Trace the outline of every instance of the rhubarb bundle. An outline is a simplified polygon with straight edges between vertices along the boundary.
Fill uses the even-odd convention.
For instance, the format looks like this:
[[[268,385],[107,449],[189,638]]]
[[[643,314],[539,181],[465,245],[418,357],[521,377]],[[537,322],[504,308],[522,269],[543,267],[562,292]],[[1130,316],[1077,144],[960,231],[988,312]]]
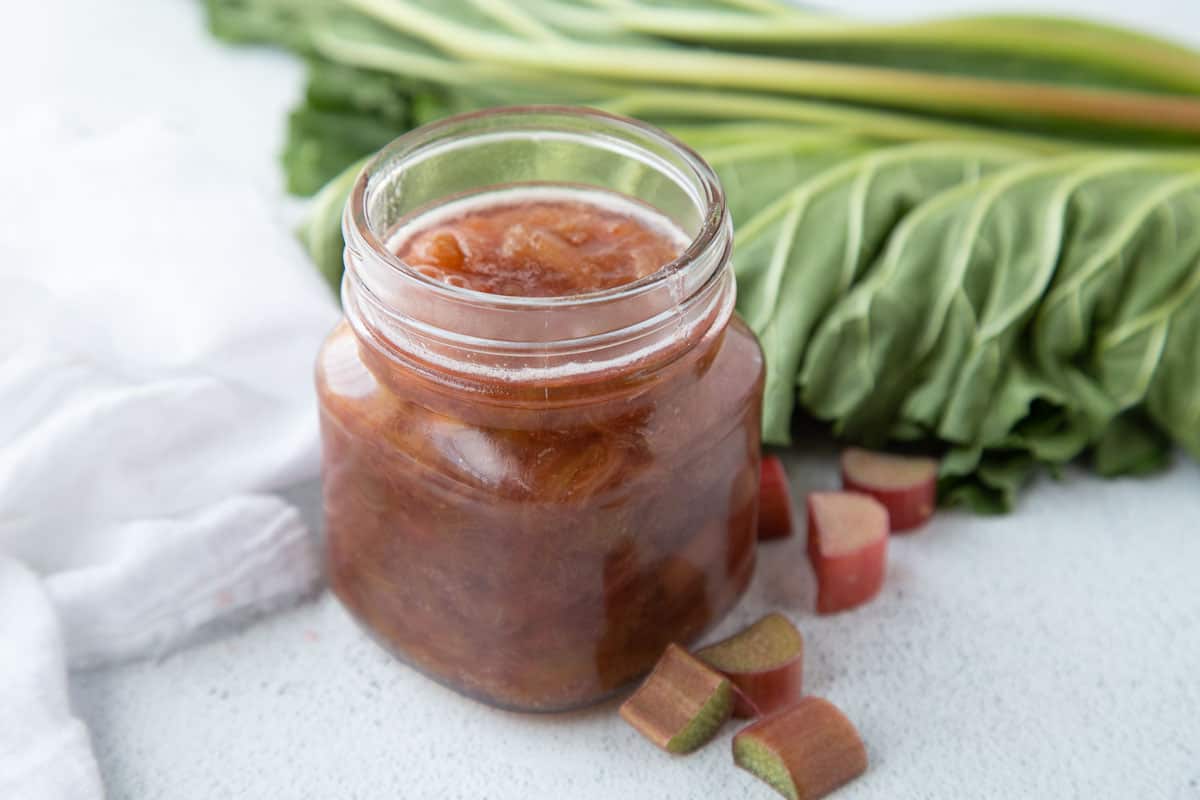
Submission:
[[[738,308],[762,340],[768,363],[763,436],[769,443],[788,443],[797,411],[825,421],[840,438],[870,446],[900,441],[940,452],[939,499],[992,511],[1010,508],[1022,483],[1041,465],[1056,466],[1089,452],[1096,471],[1109,475],[1147,472],[1163,465],[1175,444],[1200,458],[1200,364],[1194,357],[1200,334],[1200,226],[1176,224],[1200,214],[1200,55],[1167,41],[1094,23],[1043,17],[995,16],[880,24],[821,14],[776,0],[628,0],[601,3],[576,0],[442,0],[208,0],[212,29],[225,39],[277,43],[303,54],[312,64],[305,100],[292,114],[284,159],[290,189],[304,194],[323,189],[302,237],[325,274],[336,284],[341,270],[340,211],[357,162],[398,134],[445,114],[493,105],[554,102],[592,105],[665,125],[708,159],[722,179],[737,230]]]

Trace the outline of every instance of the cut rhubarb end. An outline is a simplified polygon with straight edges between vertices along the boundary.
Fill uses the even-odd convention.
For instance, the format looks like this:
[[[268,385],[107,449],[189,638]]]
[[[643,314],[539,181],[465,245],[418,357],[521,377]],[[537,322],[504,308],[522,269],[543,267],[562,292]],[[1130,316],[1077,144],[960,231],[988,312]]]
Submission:
[[[794,525],[794,511],[789,481],[781,460],[776,456],[768,455],[763,457],[761,466],[759,498],[758,539],[764,540],[788,537],[792,534]]]
[[[808,553],[817,577],[818,587],[817,609],[819,613],[831,613],[852,608],[870,600],[879,592],[885,576],[889,522],[886,508],[873,498],[863,494],[847,492],[821,492],[808,495]]]
[[[672,643],[667,649],[641,687],[621,706],[620,713],[625,720],[654,744],[671,753],[680,754],[692,752],[710,740],[730,716],[734,702],[734,691],[730,681]]]
[[[734,699],[732,711],[732,716],[736,718],[747,719],[753,719],[764,715],[763,713],[754,702],[736,683],[731,680],[731,684],[734,695]]]
[[[887,509],[893,532],[911,530],[924,524],[933,514],[936,504],[936,481],[939,467],[938,462],[931,458],[908,457],[851,448],[842,453],[841,464],[843,487],[847,490],[867,494],[879,500]]]
[[[803,638],[791,621],[781,614],[772,612],[738,634],[697,651],[696,657],[721,672],[730,679],[738,690],[733,714],[740,717],[751,717],[770,713],[799,699],[802,691],[803,667]]]
[[[865,747],[853,725],[840,710],[822,698],[806,697],[780,712],[750,725],[738,733],[733,740],[733,754],[736,765],[757,776],[789,800],[817,800],[864,773],[868,765]]]

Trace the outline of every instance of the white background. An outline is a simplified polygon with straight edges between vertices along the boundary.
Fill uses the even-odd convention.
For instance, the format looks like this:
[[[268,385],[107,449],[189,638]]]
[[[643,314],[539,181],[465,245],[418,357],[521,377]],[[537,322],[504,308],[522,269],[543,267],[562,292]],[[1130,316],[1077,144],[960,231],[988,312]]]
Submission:
[[[997,520],[943,512],[925,532],[893,540],[889,583],[878,602],[850,614],[821,619],[812,614],[813,585],[799,539],[762,548],[759,573],[749,597],[716,633],[725,634],[770,608],[788,611],[807,635],[807,686],[841,706],[860,727],[873,767],[838,798],[956,798],[979,797],[1200,798],[1200,467],[1182,460],[1166,477],[1105,483],[1072,471],[1059,483],[1043,480],[1025,497],[1017,514]],[[75,704],[91,728],[111,798],[768,798],[771,791],[732,766],[728,749],[732,728],[697,755],[682,760],[657,753],[617,719],[614,704],[566,716],[532,717],[497,712],[460,698],[395,664],[364,637],[327,595],[315,602],[155,663],[143,663],[75,677]],[[67,111],[83,126],[100,128],[151,109],[209,142],[216,158],[235,163],[284,206],[276,162],[285,111],[300,91],[301,68],[286,54],[222,47],[206,37],[198,4],[176,0],[8,3],[0,14],[0,101],[9,109],[37,100]],[[1189,0],[1132,2],[1009,3],[1005,8],[1075,11],[1200,41],[1200,2]],[[798,492],[835,483],[830,454],[818,447],[790,463]],[[923,11],[984,10],[984,3],[859,1],[838,8],[898,16]],[[315,486],[295,492],[315,520]]]

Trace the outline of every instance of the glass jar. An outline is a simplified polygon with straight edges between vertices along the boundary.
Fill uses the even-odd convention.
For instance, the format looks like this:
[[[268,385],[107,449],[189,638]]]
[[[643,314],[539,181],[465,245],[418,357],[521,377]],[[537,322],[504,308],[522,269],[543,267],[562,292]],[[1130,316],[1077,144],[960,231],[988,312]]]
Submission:
[[[359,176],[345,213],[344,322],[328,337],[318,361],[329,579],[340,601],[395,655],[457,691],[499,706],[543,712],[594,702],[646,672],[669,642],[689,643],[722,617],[745,590],[754,567],[763,361],[756,339],[733,311],[735,289],[730,264],[732,229],[721,189],[712,171],[696,154],[661,131],[631,120],[583,109],[532,107],[471,113],[421,128],[387,146]],[[691,238],[681,256],[645,278],[610,289],[572,296],[530,298],[487,294],[432,280],[401,261],[387,243],[399,222],[449,199],[487,188],[528,184],[593,188],[623,193],[663,213]]]

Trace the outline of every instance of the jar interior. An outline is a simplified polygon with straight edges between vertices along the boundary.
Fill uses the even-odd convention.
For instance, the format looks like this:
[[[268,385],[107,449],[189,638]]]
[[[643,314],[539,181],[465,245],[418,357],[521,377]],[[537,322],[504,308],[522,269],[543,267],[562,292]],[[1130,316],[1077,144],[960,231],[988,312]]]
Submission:
[[[345,221],[347,277],[342,301],[357,331],[411,357],[490,380],[540,383],[565,376],[596,373],[651,356],[664,347],[678,345],[706,327],[731,299],[719,291],[728,261],[731,231],[723,196],[711,172],[695,154],[660,131],[629,120],[587,110],[536,107],[459,116],[403,137],[384,150],[367,168],[352,194]],[[449,202],[519,186],[558,187],[620,195],[659,214],[688,241],[677,258],[637,280],[604,290],[552,297],[506,296],[446,285],[405,263],[394,251],[395,230]]]
[[[691,239],[656,209],[619,193],[564,184],[516,183],[451,197],[404,218],[384,241],[408,266],[437,281],[459,287],[508,296],[560,297],[611,289],[647,277],[675,260]]]
[[[689,177],[690,165],[656,136],[645,135],[637,128],[622,125],[625,138],[596,131],[595,121],[588,116],[577,120],[557,114],[550,116],[532,112],[522,116],[520,126],[515,128],[510,120],[485,115],[469,119],[450,129],[434,132],[414,149],[402,148],[384,150],[370,176],[367,193],[367,221],[372,232],[382,241],[401,219],[453,197],[508,184],[563,184],[601,189],[632,197],[662,213],[692,239],[700,233],[710,201],[699,182]]]
[[[330,336],[318,362],[329,583],[347,608],[400,658],[459,691],[511,709],[550,711],[592,703],[647,671],[670,642],[689,643],[723,616],[747,587],[755,561],[762,357],[751,331],[732,315],[734,291],[729,261],[732,230],[713,172],[685,147],[641,124],[582,109],[505,109],[455,118],[403,137],[379,155],[356,184],[345,219],[347,272],[342,291],[348,321]],[[608,288],[549,296],[505,295],[456,286],[417,270],[423,252],[413,249],[411,266],[397,254],[395,233],[465,199],[484,197],[504,186],[607,193],[652,209],[679,234],[682,253],[661,268]],[[620,258],[636,249],[620,241]]]

